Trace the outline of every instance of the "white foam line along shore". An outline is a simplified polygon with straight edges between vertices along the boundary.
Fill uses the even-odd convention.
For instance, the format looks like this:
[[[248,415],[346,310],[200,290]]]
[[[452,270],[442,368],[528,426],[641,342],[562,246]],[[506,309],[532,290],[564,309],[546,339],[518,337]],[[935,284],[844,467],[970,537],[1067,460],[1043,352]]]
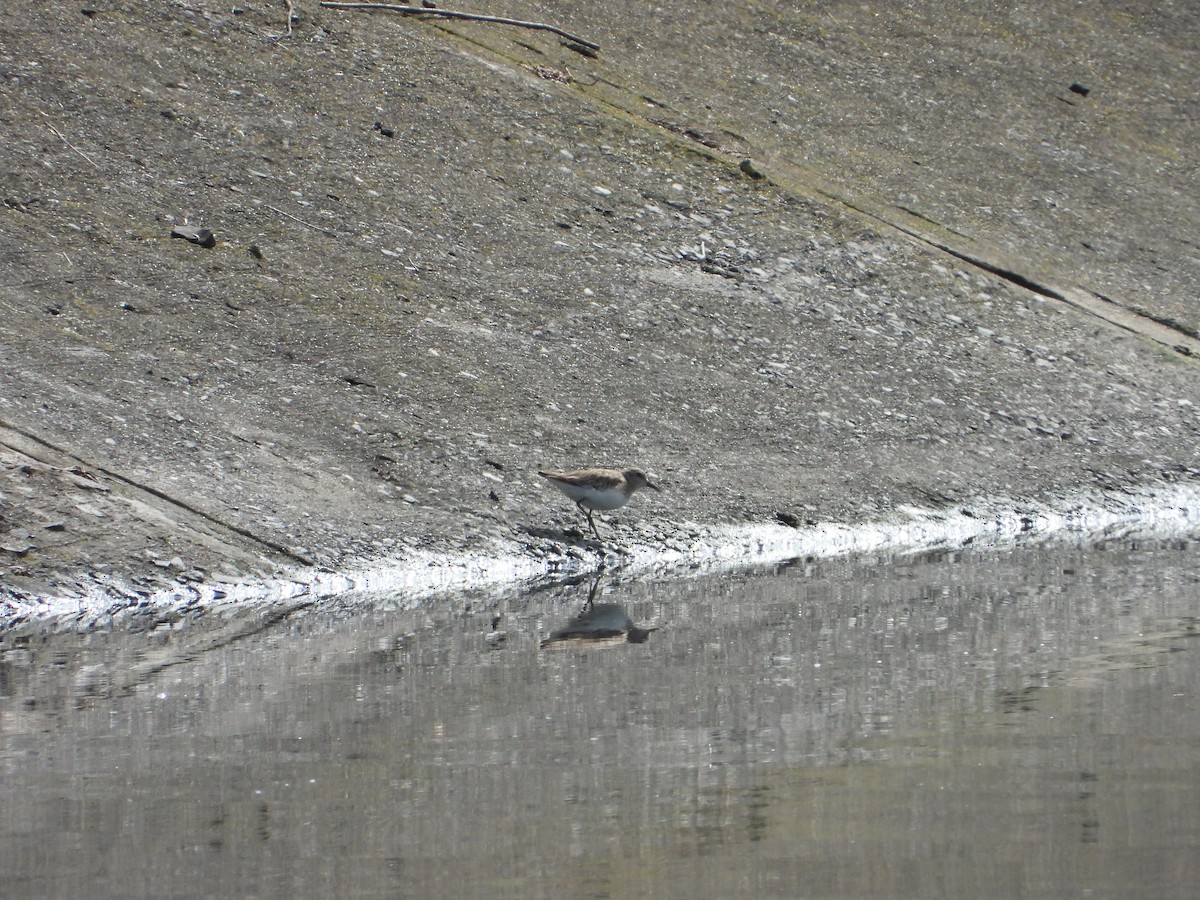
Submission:
[[[679,540],[667,546],[645,543],[606,555],[584,553],[577,557],[540,558],[525,552],[517,542],[451,557],[423,551],[395,560],[377,560],[340,572],[298,568],[284,578],[262,581],[190,584],[159,591],[139,600],[138,606],[160,608],[321,600],[355,592],[386,593],[407,606],[453,591],[514,588],[537,578],[572,576],[608,565],[628,575],[652,577],[687,576],[769,565],[801,557],[824,558],[885,552],[904,554],[969,544],[977,549],[1001,551],[1015,547],[1068,543],[1075,546],[1121,538],[1162,539],[1200,534],[1200,485],[1166,483],[1126,492],[1093,493],[1042,505],[982,500],[953,510],[901,509],[887,521],[854,525],[822,524],[798,529],[776,524],[693,526],[682,529],[692,535],[685,547]],[[73,628],[114,613],[116,608],[128,606],[131,591],[121,585],[98,583],[81,595],[0,602],[0,628],[17,621],[71,619]]]

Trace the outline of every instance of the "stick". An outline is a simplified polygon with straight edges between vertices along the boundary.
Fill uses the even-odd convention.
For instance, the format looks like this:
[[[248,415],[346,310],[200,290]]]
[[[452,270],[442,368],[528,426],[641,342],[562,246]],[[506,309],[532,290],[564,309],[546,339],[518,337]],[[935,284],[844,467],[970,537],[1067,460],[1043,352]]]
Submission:
[[[322,0],[321,7],[348,10],[381,10],[394,12],[404,15],[413,15],[437,17],[508,25],[551,32],[570,41],[596,51],[601,48],[598,44],[571,34],[553,25],[449,10],[380,3],[350,2],[332,2],[332,0]]]
[[[268,209],[293,221],[306,227],[324,234],[331,237],[338,237],[339,235],[333,231],[311,223],[301,219],[287,212],[269,204],[262,204]]]
[[[95,168],[102,171],[100,166],[78,148],[73,145],[67,138],[52,125],[47,122],[47,127],[66,144],[66,146],[76,153]],[[45,116],[45,112],[41,113]]]

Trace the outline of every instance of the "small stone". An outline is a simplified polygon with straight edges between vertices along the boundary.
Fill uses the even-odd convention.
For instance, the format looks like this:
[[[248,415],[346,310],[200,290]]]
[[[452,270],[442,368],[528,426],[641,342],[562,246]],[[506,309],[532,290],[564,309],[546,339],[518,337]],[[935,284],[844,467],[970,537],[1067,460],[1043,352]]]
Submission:
[[[172,238],[181,238],[205,248],[210,249],[216,245],[215,235],[210,228],[182,225],[178,225],[172,228],[171,234]]]
[[[745,174],[754,180],[759,180],[765,177],[760,170],[759,171],[750,158],[743,158],[739,164],[739,169]]]

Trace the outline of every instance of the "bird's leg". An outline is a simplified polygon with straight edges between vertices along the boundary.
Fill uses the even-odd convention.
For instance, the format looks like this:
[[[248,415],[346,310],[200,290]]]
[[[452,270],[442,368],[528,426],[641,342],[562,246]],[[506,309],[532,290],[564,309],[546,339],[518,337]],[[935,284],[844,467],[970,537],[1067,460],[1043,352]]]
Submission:
[[[585,514],[592,531],[598,541],[603,541],[594,523],[593,516],[593,511],[584,507],[581,501],[576,503],[581,512]]]
[[[600,563],[596,571],[595,577],[590,588],[588,598],[584,606],[584,611],[594,607],[594,601],[605,572],[606,565],[602,557]]]

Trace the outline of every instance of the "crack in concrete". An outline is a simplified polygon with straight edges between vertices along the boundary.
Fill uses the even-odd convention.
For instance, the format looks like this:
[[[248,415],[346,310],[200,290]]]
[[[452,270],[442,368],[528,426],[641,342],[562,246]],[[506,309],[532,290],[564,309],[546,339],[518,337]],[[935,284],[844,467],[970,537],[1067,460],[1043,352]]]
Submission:
[[[156,487],[142,483],[126,475],[114,471],[82,457],[8,421],[0,420],[0,428],[20,437],[40,448],[51,451],[64,459],[73,461],[87,470],[102,473],[105,477],[165,503],[172,508],[194,516],[228,533],[244,538],[281,556],[289,561],[312,567],[316,564],[296,551],[235,524],[223,520]],[[0,443],[13,451],[37,460],[45,465],[58,465],[28,446],[19,446],[20,442],[0,434]]]
[[[1011,268],[993,263],[977,255],[963,251],[933,239],[929,236],[894,223],[888,223],[909,236],[969,264],[1031,292],[1096,317],[1115,327],[1154,341],[1182,356],[1190,358],[1200,357],[1200,336],[1171,320],[1149,315],[1103,295],[1083,288],[1073,287],[1056,290]]]

